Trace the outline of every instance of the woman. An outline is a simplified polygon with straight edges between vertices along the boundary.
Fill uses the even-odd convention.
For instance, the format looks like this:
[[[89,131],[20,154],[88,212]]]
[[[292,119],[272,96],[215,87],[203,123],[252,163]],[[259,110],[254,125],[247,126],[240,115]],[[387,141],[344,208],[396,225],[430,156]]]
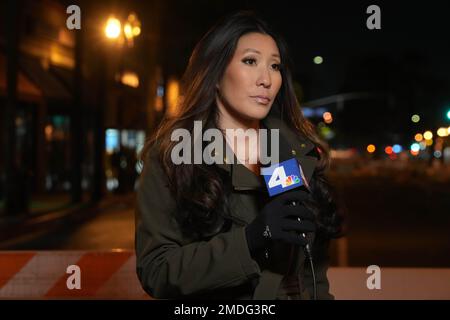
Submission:
[[[314,297],[312,270],[303,248],[310,242],[316,278],[317,299],[332,299],[326,275],[327,267],[327,251],[329,240],[339,234],[339,219],[324,176],[329,160],[327,148],[317,136],[312,125],[303,117],[295,96],[289,69],[285,45],[267,26],[261,19],[248,12],[239,12],[217,23],[199,42],[193,52],[183,79],[183,97],[177,117],[164,120],[155,137],[143,149],[144,168],[138,188],[136,231],[137,272],[143,288],[154,298],[291,299],[309,299]],[[201,121],[203,129],[216,128],[224,132],[228,129],[279,129],[279,161],[295,157],[301,166],[311,192],[303,190],[292,191],[270,199],[260,172],[261,163],[249,160],[260,157],[259,148],[246,146],[248,157],[242,157],[232,142],[223,134],[225,146],[232,149],[234,159],[224,159],[215,163],[174,164],[173,151],[178,141],[173,141],[172,133],[178,128],[194,132],[194,121]],[[306,239],[292,233],[308,233]],[[292,200],[301,205],[292,207]]]

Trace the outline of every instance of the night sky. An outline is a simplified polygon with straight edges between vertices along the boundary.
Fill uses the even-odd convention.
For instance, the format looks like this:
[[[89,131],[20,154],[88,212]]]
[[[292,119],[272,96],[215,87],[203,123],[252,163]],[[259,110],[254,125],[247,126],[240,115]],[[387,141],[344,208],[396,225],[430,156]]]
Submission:
[[[317,91],[318,96],[338,91],[349,62],[364,56],[384,55],[394,60],[399,59],[405,54],[414,53],[424,57],[432,72],[449,79],[450,64],[448,60],[450,52],[450,28],[448,24],[450,12],[450,5],[446,5],[444,1],[434,1],[425,5],[418,2],[395,1],[385,2],[361,1],[332,3],[331,1],[296,1],[293,9],[293,1],[172,1],[170,3],[170,16],[166,16],[166,22],[169,26],[167,31],[171,33],[173,47],[178,45],[177,56],[181,51],[186,59],[198,38],[222,15],[240,9],[254,9],[262,14],[277,31],[287,40],[296,68],[296,75],[314,72],[320,72],[329,79],[325,91]],[[367,30],[366,25],[366,7],[371,4],[378,4],[381,9],[382,30]],[[322,55],[325,60],[319,71],[311,60],[316,55]]]

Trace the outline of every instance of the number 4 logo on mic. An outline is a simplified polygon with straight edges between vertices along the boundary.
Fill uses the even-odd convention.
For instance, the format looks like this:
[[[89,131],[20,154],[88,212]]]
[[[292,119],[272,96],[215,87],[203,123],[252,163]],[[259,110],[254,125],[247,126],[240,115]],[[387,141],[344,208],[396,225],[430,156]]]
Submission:
[[[286,191],[292,189],[302,186],[309,187],[305,178],[302,170],[296,159],[290,159],[277,164],[273,165],[267,168],[262,168],[261,173],[264,177],[270,196],[273,196]]]

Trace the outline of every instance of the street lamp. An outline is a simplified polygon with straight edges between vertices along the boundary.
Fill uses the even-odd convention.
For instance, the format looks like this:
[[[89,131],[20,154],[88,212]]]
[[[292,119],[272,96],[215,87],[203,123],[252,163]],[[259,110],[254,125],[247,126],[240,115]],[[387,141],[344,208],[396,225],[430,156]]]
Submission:
[[[100,92],[98,119],[97,129],[97,144],[100,146],[96,158],[98,176],[96,180],[96,187],[97,193],[95,198],[100,198],[101,191],[105,185],[104,182],[104,153],[105,133],[103,119],[103,115],[107,106],[106,96],[108,81],[109,69],[112,71],[118,68],[119,70],[115,76],[116,81],[120,82],[124,85],[134,88],[139,87],[139,78],[137,73],[130,70],[125,70],[125,59],[127,51],[134,46],[134,39],[141,34],[141,23],[135,13],[131,12],[126,19],[119,19],[112,15],[108,18],[104,27],[104,35],[109,41],[103,48],[103,58],[100,63],[103,69],[99,74],[103,77],[101,81],[102,85]],[[119,106],[115,109],[118,115],[117,125],[119,128],[119,132],[123,131],[121,114],[123,107]],[[124,183],[122,173],[117,175],[119,187]],[[119,64],[108,67],[108,57],[112,59],[112,53],[115,59],[110,62]],[[119,49],[114,52],[108,52],[111,48]],[[122,137],[119,141],[121,148],[123,145]],[[118,171],[123,172],[123,170]]]
[[[110,17],[107,21],[106,23],[105,30],[105,34],[107,38],[112,39],[116,39],[120,36],[121,32],[121,21],[114,17]]]
[[[139,36],[141,32],[141,23],[137,17],[136,13],[130,13],[127,18],[127,20],[123,23],[118,19],[112,16],[107,20],[105,27],[105,36],[109,39],[115,40],[119,40],[120,44],[124,40],[123,37],[126,39],[128,47],[133,47],[134,43],[133,41],[135,37]],[[121,29],[123,24],[123,30]]]
[[[135,13],[130,13],[124,25],[124,34],[129,46],[133,46],[133,38],[138,36],[140,34],[141,30],[141,24]]]

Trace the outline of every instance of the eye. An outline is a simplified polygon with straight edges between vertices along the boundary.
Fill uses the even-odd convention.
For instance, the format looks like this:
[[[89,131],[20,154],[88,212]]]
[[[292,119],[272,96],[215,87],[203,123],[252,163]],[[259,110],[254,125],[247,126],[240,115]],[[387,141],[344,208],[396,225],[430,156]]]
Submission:
[[[279,71],[281,68],[281,64],[272,64],[272,66],[271,66],[274,70]]]
[[[256,64],[256,59],[252,58],[245,58],[241,61],[245,64],[252,65]]]

